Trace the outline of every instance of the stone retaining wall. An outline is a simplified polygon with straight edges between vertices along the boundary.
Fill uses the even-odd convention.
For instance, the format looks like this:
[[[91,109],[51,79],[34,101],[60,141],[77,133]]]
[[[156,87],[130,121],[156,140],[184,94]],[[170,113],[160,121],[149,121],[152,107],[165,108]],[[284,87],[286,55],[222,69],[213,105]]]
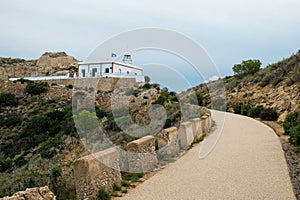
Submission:
[[[181,149],[184,149],[191,145],[194,139],[194,135],[193,131],[192,122],[188,121],[188,122],[181,123],[179,128],[178,131],[178,142]]]
[[[144,137],[139,139],[131,142],[127,144],[128,159],[129,171],[130,172],[134,173],[143,172],[147,172],[153,169],[154,169],[156,162],[157,164],[157,159],[155,149],[155,137],[153,136],[146,136]]]
[[[198,139],[208,133],[212,125],[211,112],[207,109],[204,115],[200,118],[195,118],[181,124],[179,128],[171,127],[163,130],[158,133],[156,137],[152,136],[147,136],[131,142],[127,144],[126,149],[122,151],[112,148],[81,158],[74,163],[74,174],[76,185],[77,198],[82,199],[86,197],[94,196],[100,187],[111,190],[113,183],[121,183],[121,175],[120,170],[133,173],[148,172],[155,168],[157,161],[157,157],[172,156],[177,154],[182,149],[188,148],[193,142],[196,137]],[[114,166],[113,169],[108,166]]]
[[[99,188],[104,188],[107,190],[111,190],[114,183],[121,184],[121,175],[119,167],[119,155],[118,151],[114,148],[110,148],[103,151],[90,155],[84,157],[77,160],[74,164],[74,175],[76,187],[76,193],[77,199],[84,199],[88,197],[92,197],[96,196]],[[113,166],[113,168],[110,167]]]

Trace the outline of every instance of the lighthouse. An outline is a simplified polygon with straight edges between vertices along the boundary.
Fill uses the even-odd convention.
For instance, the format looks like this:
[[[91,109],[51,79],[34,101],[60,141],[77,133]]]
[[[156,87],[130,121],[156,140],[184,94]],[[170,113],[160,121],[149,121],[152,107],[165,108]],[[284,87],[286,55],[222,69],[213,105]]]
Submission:
[[[131,55],[130,53],[125,53],[122,60],[124,62],[122,63],[129,64],[131,65],[132,64],[132,60]]]

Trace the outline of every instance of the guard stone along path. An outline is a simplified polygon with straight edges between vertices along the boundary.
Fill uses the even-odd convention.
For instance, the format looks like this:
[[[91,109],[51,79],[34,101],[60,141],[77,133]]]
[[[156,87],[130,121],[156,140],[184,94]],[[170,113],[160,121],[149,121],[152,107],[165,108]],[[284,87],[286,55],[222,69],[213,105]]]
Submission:
[[[218,131],[222,131],[219,139],[214,149],[208,156],[203,159],[199,159],[199,151],[202,143],[188,151],[186,154],[131,191],[120,199],[127,200],[209,200],[220,200],[218,199],[239,200],[245,199],[254,200],[286,200],[295,199],[290,179],[288,173],[288,169],[280,142],[273,130],[267,126],[253,119],[228,113],[225,114],[224,126],[222,126],[221,113],[217,111],[213,111],[213,118],[216,122],[217,128],[206,140]]]

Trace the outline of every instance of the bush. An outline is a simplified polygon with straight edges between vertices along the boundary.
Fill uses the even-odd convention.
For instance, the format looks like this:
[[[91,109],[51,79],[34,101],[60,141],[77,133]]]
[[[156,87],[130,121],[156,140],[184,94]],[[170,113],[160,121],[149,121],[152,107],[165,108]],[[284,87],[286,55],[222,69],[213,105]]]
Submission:
[[[270,108],[265,108],[267,109],[263,109],[260,114],[260,118],[263,120],[272,121],[274,121],[278,119],[278,114],[274,109]]]
[[[249,110],[247,115],[250,117],[254,118],[258,118],[259,117],[262,110],[264,109],[263,106],[258,106],[253,108],[252,108]]]
[[[0,126],[5,126],[9,128],[15,127],[16,126],[20,124],[22,120],[21,120],[20,116],[14,113],[10,113],[4,116],[2,115],[0,115]]]
[[[252,75],[259,71],[261,66],[261,61],[257,60],[246,60],[241,62],[243,63],[234,65],[232,69],[233,69],[235,75],[240,76],[248,75],[250,74]]]
[[[237,104],[233,106],[234,112],[236,114],[241,114],[241,109],[243,104]]]
[[[249,111],[251,108],[252,107],[248,104],[244,104],[246,105],[242,105],[241,108],[241,114],[245,116],[247,116]]]
[[[10,158],[6,158],[8,159],[0,159],[0,173],[1,173],[6,171],[12,167],[12,162]]]
[[[290,132],[290,137],[291,135],[290,139],[290,143],[294,145],[299,146],[300,144],[300,124],[297,124],[299,125],[293,127]]]
[[[95,109],[96,113],[96,115],[99,119],[103,119],[102,118],[107,116],[107,113],[105,109],[96,107]]]
[[[98,191],[97,196],[97,200],[110,200],[111,199],[111,195],[103,188],[100,188]]]
[[[148,82],[143,85],[143,89],[150,89],[151,88],[151,84],[149,84]]]
[[[113,190],[116,191],[121,191],[121,186],[119,184],[115,183],[113,185]]]
[[[15,95],[10,93],[1,93],[0,96],[0,106],[13,106],[17,104],[17,101]]]
[[[25,90],[26,93],[33,95],[38,95],[44,93],[46,93],[47,92],[49,87],[48,83],[44,82],[38,83],[40,82],[29,82],[26,87]]]
[[[51,177],[56,178],[62,175],[62,170],[60,166],[58,165],[54,165],[51,170],[50,172],[51,176]]]
[[[286,135],[289,135],[291,133],[291,129],[295,126],[298,126],[296,125],[300,124],[300,113],[298,112],[291,112],[293,113],[289,113],[286,118],[283,124],[284,130]]]

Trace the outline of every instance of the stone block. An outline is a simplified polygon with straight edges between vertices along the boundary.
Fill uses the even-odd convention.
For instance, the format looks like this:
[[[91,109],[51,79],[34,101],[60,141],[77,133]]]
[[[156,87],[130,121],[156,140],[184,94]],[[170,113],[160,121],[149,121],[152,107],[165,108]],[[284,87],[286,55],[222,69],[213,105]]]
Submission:
[[[146,136],[144,137],[139,139],[131,142],[127,144],[127,153],[129,169],[129,172],[135,173],[139,173],[142,172],[142,173],[153,170],[154,169],[157,162],[157,158],[155,150],[155,137],[153,136]]]
[[[187,148],[190,144],[191,145],[194,139],[193,135],[193,131],[192,122],[188,122],[190,121],[182,123],[181,124],[178,131],[178,141],[180,148],[185,149],[183,148]]]
[[[119,168],[119,155],[118,151],[114,148],[110,148],[103,151],[83,157],[74,162],[74,176],[76,187],[76,191],[77,199],[82,199],[91,197],[96,196],[97,192],[98,192],[99,188],[104,188],[107,190],[111,190],[114,183],[121,183],[121,174]]]
[[[200,118],[197,118],[190,120],[192,122],[193,134],[194,138],[197,138],[198,139],[202,137],[203,135],[201,123],[201,119]]]
[[[160,132],[157,135],[157,136],[158,156],[163,157],[167,155],[170,156],[172,156],[178,153],[180,149],[179,144],[178,146],[177,135],[178,131],[176,127],[169,127],[171,128],[164,129]]]
[[[205,134],[207,134],[209,130],[209,117],[206,115],[205,115],[200,118],[201,120],[202,133]]]

